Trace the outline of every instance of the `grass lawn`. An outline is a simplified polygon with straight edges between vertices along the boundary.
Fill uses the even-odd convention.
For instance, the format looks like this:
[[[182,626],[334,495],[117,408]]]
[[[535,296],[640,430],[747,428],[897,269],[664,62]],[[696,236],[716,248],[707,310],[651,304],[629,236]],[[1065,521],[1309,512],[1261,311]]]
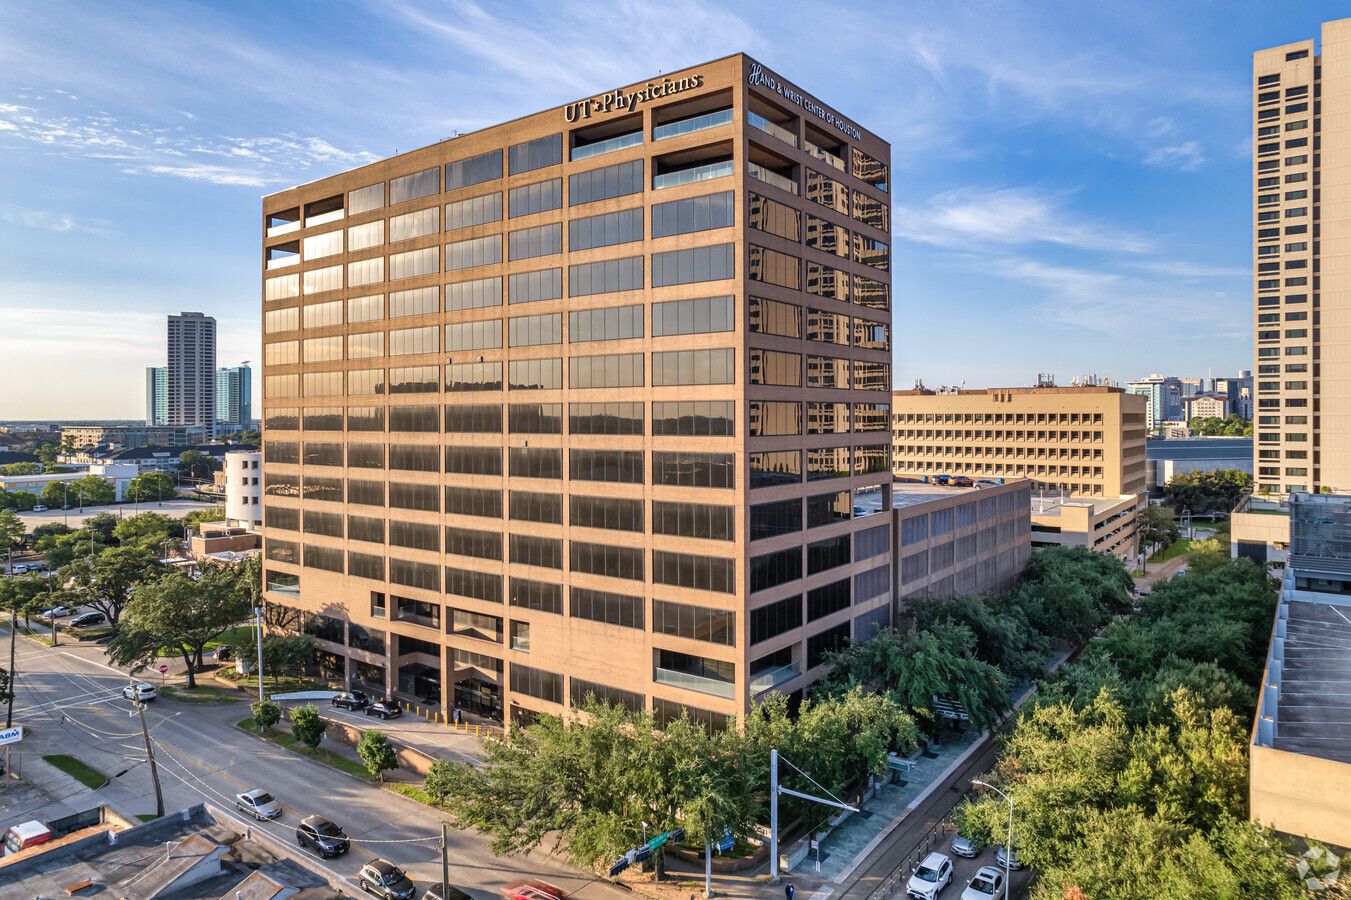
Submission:
[[[293,691],[323,690],[328,689],[328,685],[324,682],[298,677],[280,677],[266,676],[264,680],[265,693],[277,693]],[[221,677],[225,677],[256,695],[258,680],[255,674],[240,677],[234,669],[219,673]]]
[[[100,788],[109,781],[106,776],[74,757],[67,755],[44,755],[43,760],[79,781],[87,787],[94,789]]]
[[[158,818],[155,814],[144,813],[140,814],[137,814],[137,818],[142,822],[146,822],[153,821]]]
[[[1185,538],[1181,538],[1168,546],[1154,553],[1150,558],[1150,562],[1160,563],[1187,553],[1191,545],[1191,541]]]
[[[181,685],[166,686],[160,689],[160,694],[165,697],[180,702],[194,704],[225,703],[246,701],[250,698],[246,695],[229,689],[200,684],[191,690]]]
[[[216,638],[206,643],[205,648],[212,649],[225,645],[237,648],[246,643],[252,645],[255,640],[255,627],[246,625],[241,625],[227,630]]]
[[[386,782],[386,786],[393,791],[425,805],[435,807],[436,803],[430,794],[413,784],[397,782]]]
[[[364,766],[360,763],[329,751],[321,747],[312,750],[304,745],[291,734],[276,728],[266,735],[262,735],[258,726],[251,717],[236,723],[238,727],[293,752],[352,775],[367,781],[374,781]]]

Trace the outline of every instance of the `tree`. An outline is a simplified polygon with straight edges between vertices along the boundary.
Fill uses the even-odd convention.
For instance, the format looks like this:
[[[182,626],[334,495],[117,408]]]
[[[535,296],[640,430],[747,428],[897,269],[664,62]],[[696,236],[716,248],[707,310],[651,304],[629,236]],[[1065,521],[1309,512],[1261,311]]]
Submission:
[[[177,468],[181,479],[202,481],[208,479],[219,466],[213,458],[195,450],[188,450],[180,454]]]
[[[195,510],[179,519],[186,535],[194,529],[199,528],[203,522],[217,522],[225,519],[225,507],[213,507],[205,509]]]
[[[255,722],[263,733],[269,732],[280,720],[281,714],[281,709],[275,702],[265,700],[251,702],[250,707]]]
[[[39,503],[39,496],[33,492],[21,490],[0,490],[0,508],[24,511],[30,510]]]
[[[113,530],[113,537],[123,546],[131,546],[159,553],[166,541],[177,539],[182,536],[182,527],[180,523],[161,514],[153,512],[145,512],[122,519]]]
[[[887,692],[895,702],[925,723],[929,734],[936,734],[941,724],[935,701],[943,700],[960,705],[978,728],[990,728],[1011,705],[1007,678],[997,668],[975,657],[976,636],[969,627],[940,621],[927,630],[913,629],[903,633],[890,628],[829,658],[835,669],[816,686],[817,696],[839,697],[858,687]]]
[[[134,546],[118,546],[103,550],[94,559],[92,569],[83,565],[72,566],[76,583],[85,589],[87,602],[105,615],[112,626],[116,629],[123,610],[138,584],[153,579],[161,568],[156,555],[147,550]]]
[[[438,759],[432,763],[424,777],[424,789],[436,805],[444,805],[453,795],[453,786],[456,778],[453,764],[446,760]]]
[[[372,776],[383,782],[383,773],[397,768],[398,763],[395,749],[383,732],[376,729],[372,729],[364,732],[358,741],[356,748],[359,756]]]
[[[306,704],[290,710],[288,717],[292,724],[292,732],[296,739],[312,750],[318,747],[323,738],[326,725],[313,704]]]
[[[154,471],[147,471],[134,476],[129,482],[123,496],[133,501],[171,499],[176,496],[175,484],[172,476],[164,472]]]
[[[27,530],[23,523],[15,513],[9,510],[0,510],[0,554],[22,545],[27,535]]]
[[[45,466],[50,466],[56,464],[58,455],[61,451],[61,445],[54,441],[45,441],[36,445],[32,451],[38,457],[40,462]]]
[[[1181,537],[1175,511],[1170,506],[1150,504],[1140,511],[1137,522],[1139,536],[1142,547],[1158,546],[1162,547],[1170,545]]]
[[[41,464],[36,462],[16,462],[7,464],[0,465],[0,476],[26,476],[39,474],[42,470]]]
[[[1023,609],[1000,598],[993,599],[977,596],[942,598],[922,598],[909,601],[909,610],[917,629],[928,629],[940,622],[969,627],[976,638],[976,657],[997,667],[1010,678],[1029,681],[1040,676],[1044,670],[1050,649],[1050,641],[1033,627]]]
[[[1214,417],[1194,417],[1188,422],[1188,426],[1197,436],[1224,436],[1235,437],[1252,436],[1253,432],[1252,421],[1241,416],[1236,413],[1231,413],[1224,418]]]
[[[141,671],[156,660],[162,647],[179,653],[186,663],[189,689],[195,687],[195,675],[202,650],[206,643],[247,617],[251,610],[239,587],[237,572],[225,567],[210,567],[196,582],[179,572],[170,572],[138,586],[123,610],[121,627],[108,646],[108,658],[117,665],[131,666],[133,672]]]
[[[263,636],[263,672],[273,678],[299,674],[313,658],[313,636],[306,634],[293,635],[270,634]],[[258,654],[256,644],[250,640],[237,648],[240,658],[251,668],[258,669]]]
[[[1235,469],[1202,471],[1175,474],[1163,487],[1165,501],[1178,510],[1187,509],[1195,515],[1217,512],[1226,514],[1234,508],[1242,497],[1252,489],[1252,477],[1250,473]]]
[[[90,506],[112,504],[116,498],[116,491],[113,485],[99,476],[89,475],[67,482],[54,481],[48,483],[42,492],[43,501],[51,506],[82,505]]]
[[[228,437],[229,443],[256,446],[261,446],[261,434],[259,430],[253,429],[244,429],[233,434]]]

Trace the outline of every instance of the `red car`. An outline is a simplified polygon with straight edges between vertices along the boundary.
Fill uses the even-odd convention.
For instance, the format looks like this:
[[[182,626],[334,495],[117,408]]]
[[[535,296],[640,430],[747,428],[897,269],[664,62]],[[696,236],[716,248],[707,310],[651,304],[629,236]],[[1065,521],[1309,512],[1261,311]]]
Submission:
[[[509,884],[500,889],[501,896],[507,900],[568,900],[569,894],[557,886],[541,880],[529,880]]]

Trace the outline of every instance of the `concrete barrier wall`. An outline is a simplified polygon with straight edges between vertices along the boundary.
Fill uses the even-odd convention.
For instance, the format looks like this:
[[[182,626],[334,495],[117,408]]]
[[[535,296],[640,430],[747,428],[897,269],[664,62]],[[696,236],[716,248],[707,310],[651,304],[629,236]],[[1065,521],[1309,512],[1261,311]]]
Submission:
[[[1351,846],[1351,765],[1262,746],[1256,745],[1250,747],[1250,818],[1290,835],[1304,836],[1341,847]]]
[[[386,734],[395,750],[399,767],[420,775],[426,775],[436,758],[401,743]],[[343,721],[325,718],[326,727],[325,734],[331,739],[354,747],[363,733],[362,729]]]

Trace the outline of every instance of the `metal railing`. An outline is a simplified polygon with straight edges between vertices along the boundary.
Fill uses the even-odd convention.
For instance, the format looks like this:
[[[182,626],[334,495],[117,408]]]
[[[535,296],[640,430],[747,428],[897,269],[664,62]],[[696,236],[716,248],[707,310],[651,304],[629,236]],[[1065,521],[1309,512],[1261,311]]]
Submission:
[[[790,663],[753,676],[750,683],[750,691],[757,694],[773,688],[799,675],[801,671],[800,666],[796,663]]]
[[[794,147],[798,147],[796,134],[756,113],[748,111],[748,123],[754,127]]]
[[[749,175],[757,179],[794,195],[798,194],[798,183],[786,177],[753,162],[747,162],[747,170]]]
[[[653,679],[656,683],[679,687],[706,694],[731,699],[735,692],[735,684],[712,678],[679,671],[655,667]]]
[[[709,163],[677,171],[654,176],[653,181],[653,189],[659,189],[708,180],[733,174],[734,169],[732,160],[728,159]]]
[[[589,158],[628,147],[638,145],[643,142],[643,135],[642,130],[620,135],[593,143],[572,148],[571,157],[573,161]]]
[[[732,121],[732,110],[728,108],[657,126],[653,130],[653,142],[700,131],[728,124]]]

